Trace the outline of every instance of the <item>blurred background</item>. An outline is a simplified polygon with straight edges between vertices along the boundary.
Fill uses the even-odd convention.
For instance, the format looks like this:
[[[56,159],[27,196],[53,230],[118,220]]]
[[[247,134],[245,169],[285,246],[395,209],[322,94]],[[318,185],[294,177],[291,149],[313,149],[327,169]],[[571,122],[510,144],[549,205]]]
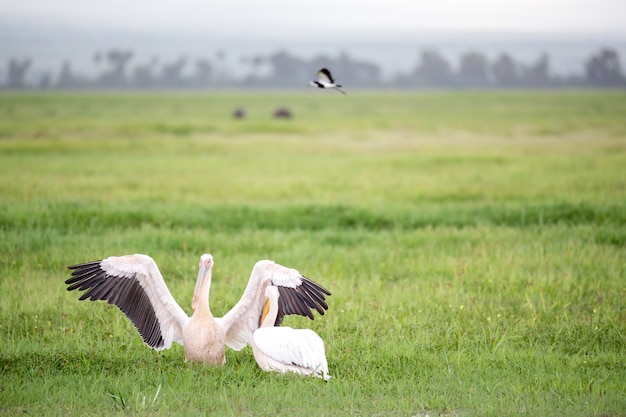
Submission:
[[[350,88],[539,88],[584,87],[625,88],[626,84],[623,68],[626,54],[626,0],[477,0],[470,2],[446,0],[413,1],[387,0],[293,2],[286,0],[257,1],[253,0],[215,1],[180,0],[127,1],[33,0],[0,0],[0,89],[28,89],[179,89],[196,90],[250,88],[304,88],[320,67],[329,67],[341,83]]]

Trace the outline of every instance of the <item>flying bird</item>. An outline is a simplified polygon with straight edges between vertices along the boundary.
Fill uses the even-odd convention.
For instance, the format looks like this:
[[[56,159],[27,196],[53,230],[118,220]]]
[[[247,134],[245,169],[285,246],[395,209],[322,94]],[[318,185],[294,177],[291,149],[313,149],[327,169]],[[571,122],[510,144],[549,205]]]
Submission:
[[[332,377],[328,373],[328,366],[323,341],[312,329],[294,329],[290,327],[277,327],[277,319],[279,315],[280,295],[279,288],[270,285],[265,288],[266,301],[261,318],[261,325],[253,334],[252,350],[256,361],[263,370],[286,373],[291,372],[315,376],[328,380]]]
[[[225,345],[238,351],[252,342],[253,333],[258,327],[258,321],[266,301],[265,288],[273,285],[281,294],[276,321],[279,325],[285,315],[297,314],[314,319],[312,309],[323,315],[328,308],[324,297],[331,294],[328,290],[303,276],[298,271],[267,260],[258,261],[253,268],[246,288],[239,302],[223,317],[217,318],[212,315],[209,304],[209,294],[214,260],[210,254],[203,254],[200,259],[198,275],[192,301],[193,316],[189,317],[177,303],[168,289],[156,263],[149,255],[137,255],[113,256],[102,260],[69,266],[73,276],[65,281],[68,291],[76,290],[85,291],[78,300],[105,300],[117,306],[134,324],[145,344],[156,350],[168,349],[174,341],[184,346],[185,360],[191,360],[211,365],[223,365],[225,361]]]
[[[311,87],[326,88],[330,88],[336,90],[345,95],[347,93],[341,89],[341,85],[335,83],[335,81],[330,72],[327,68],[321,68],[317,73],[318,81],[313,80],[309,83]]]

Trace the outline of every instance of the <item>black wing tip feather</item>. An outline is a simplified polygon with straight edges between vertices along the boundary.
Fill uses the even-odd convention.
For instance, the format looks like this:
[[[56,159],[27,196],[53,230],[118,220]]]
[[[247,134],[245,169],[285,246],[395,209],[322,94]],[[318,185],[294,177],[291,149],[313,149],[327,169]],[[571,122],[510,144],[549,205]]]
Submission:
[[[65,280],[65,284],[72,284],[76,282],[83,281],[88,277],[92,276],[98,272],[104,272],[101,267],[101,261],[95,261],[93,262],[85,263],[81,264],[73,265],[66,267],[71,270],[72,270],[71,277]]]
[[[314,281],[313,281],[306,277],[302,276],[301,278],[303,282],[308,284],[323,293],[329,296],[332,295],[330,291],[323,287],[319,284]]]
[[[102,261],[102,259],[99,260],[71,265],[67,266],[67,269],[74,270],[79,269],[83,269],[87,267],[98,265],[99,266]]]

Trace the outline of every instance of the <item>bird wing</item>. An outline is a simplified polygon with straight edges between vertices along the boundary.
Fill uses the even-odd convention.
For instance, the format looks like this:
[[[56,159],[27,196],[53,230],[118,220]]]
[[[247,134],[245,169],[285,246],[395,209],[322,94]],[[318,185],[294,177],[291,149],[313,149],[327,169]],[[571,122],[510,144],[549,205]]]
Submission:
[[[334,83],[334,80],[330,72],[327,68],[321,68],[317,73],[318,80],[323,83],[332,84]]]
[[[259,322],[265,302],[265,289],[269,284],[277,287],[280,293],[276,326],[281,323],[284,316],[294,314],[308,317],[313,320],[314,316],[312,310],[315,309],[321,316],[328,307],[325,300],[325,295],[332,295],[325,288],[301,275],[297,270],[283,266],[267,260],[263,260],[256,263],[252,271],[248,284],[240,300],[224,317],[216,319],[226,333],[226,344],[237,351],[251,343],[253,333],[259,326]]]
[[[156,264],[152,258],[146,255],[137,254],[117,257],[110,257],[102,260],[75,265],[67,267],[72,271],[72,277],[65,281],[68,291],[76,290],[85,291],[78,300],[107,300],[109,304],[114,304],[132,321],[146,344],[156,350],[168,349],[174,341],[183,344],[183,330],[189,318],[170,293]]]
[[[323,341],[313,330],[307,329],[293,329],[289,327],[264,327],[256,330],[253,335],[253,339],[256,346],[262,353],[287,366],[294,365],[313,370],[317,373],[324,375],[328,375],[328,368]]]

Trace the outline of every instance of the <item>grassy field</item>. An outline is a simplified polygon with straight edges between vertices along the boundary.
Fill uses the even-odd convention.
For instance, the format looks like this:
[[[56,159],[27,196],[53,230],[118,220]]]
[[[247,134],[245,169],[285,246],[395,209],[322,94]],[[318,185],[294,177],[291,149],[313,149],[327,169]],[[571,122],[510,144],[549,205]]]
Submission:
[[[377,93],[321,94],[309,90],[303,93],[157,94],[0,94],[0,415],[101,415],[518,416],[626,416],[626,94],[603,92]],[[215,315],[222,316],[240,297],[254,262],[268,258],[294,268],[332,290],[329,313],[312,321],[289,316],[284,323],[293,327],[311,327],[325,340],[332,381],[264,373],[257,367],[249,347],[241,351],[227,350],[227,366],[217,369],[183,361],[182,346],[158,353],[147,348],[123,313],[105,303],[78,302],[78,294],[65,291],[66,265],[113,255],[145,252],[156,260],[174,297],[189,314],[199,255],[208,251],[215,256],[211,305]],[[270,115],[277,106],[288,106],[295,114],[294,120],[273,120]],[[236,106],[245,106],[250,117],[236,122],[229,115]]]

